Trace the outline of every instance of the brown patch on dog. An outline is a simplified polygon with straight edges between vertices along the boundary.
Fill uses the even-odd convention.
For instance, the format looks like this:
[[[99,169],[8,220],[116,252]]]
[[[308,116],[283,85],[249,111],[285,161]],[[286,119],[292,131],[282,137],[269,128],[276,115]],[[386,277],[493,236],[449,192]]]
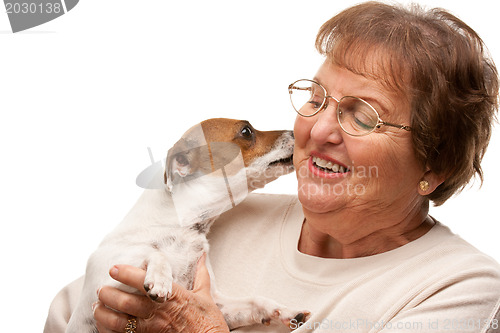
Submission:
[[[232,138],[231,142],[239,145],[244,161],[246,167],[256,158],[262,156],[271,151],[272,146],[279,136],[287,131],[261,131],[255,130],[249,122],[244,120],[238,120],[222,118],[204,120],[201,124],[206,139],[209,145],[212,142],[228,142],[228,138]],[[222,150],[215,153],[224,155],[226,153]]]

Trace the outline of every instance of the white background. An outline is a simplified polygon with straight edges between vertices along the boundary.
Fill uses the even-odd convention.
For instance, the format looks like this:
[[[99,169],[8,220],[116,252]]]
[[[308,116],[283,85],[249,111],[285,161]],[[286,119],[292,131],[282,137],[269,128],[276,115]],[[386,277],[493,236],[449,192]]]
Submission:
[[[112,229],[128,211],[142,191],[135,184],[135,176],[150,164],[147,147],[151,147],[156,160],[163,158],[171,144],[190,126],[206,118],[217,117],[243,118],[250,120],[257,129],[291,129],[295,116],[289,104],[286,86],[295,79],[312,77],[322,61],[314,49],[315,34],[322,23],[354,1],[176,1],[82,0],[73,10],[58,19],[23,33],[11,34],[6,13],[0,12],[0,132],[1,160],[0,165],[1,277],[3,313],[2,324],[3,331],[36,332],[42,330],[50,301],[60,288],[84,273],[86,259],[106,233]],[[485,183],[479,191],[477,185],[454,198],[438,209],[432,209],[432,214],[479,249],[500,260],[498,204],[500,136],[497,128],[484,161]],[[500,65],[500,40],[496,34],[498,14],[489,1],[426,0],[420,3],[448,8],[470,25],[482,36],[496,60]],[[294,193],[294,176],[287,176],[274,184],[270,191]]]

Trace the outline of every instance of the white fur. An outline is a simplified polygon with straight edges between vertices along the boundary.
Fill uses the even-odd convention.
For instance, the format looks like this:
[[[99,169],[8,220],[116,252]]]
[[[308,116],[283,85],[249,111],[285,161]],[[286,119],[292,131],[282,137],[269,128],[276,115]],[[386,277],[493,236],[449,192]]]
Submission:
[[[226,180],[229,187],[220,187],[220,178],[214,173],[203,182],[197,182],[194,188],[187,183],[183,186],[176,188],[178,199],[195,201],[203,197],[198,203],[202,206],[191,218],[191,223],[179,224],[178,211],[171,194],[167,190],[147,189],[121,223],[104,240],[88,260],[86,275],[83,290],[78,304],[72,315],[66,333],[92,333],[96,332],[91,306],[97,299],[96,290],[103,285],[111,285],[130,292],[137,292],[111,279],[108,274],[110,267],[116,264],[127,264],[147,269],[145,285],[151,298],[161,301],[167,300],[172,288],[172,280],[188,289],[192,288],[196,264],[200,256],[209,249],[206,233],[214,220],[222,213],[241,201],[248,192],[247,183],[243,186],[246,192],[241,195],[241,179],[248,180],[237,173],[231,173]],[[209,261],[206,262],[210,272],[213,297],[223,313],[230,328],[259,323],[267,323],[272,319],[278,319],[287,325],[297,315],[308,316],[308,312],[292,311],[273,301],[262,297],[257,298],[237,299],[226,297],[217,293]],[[250,182],[261,185],[291,171],[290,167],[277,165],[269,168],[269,162],[290,156],[293,148],[293,139],[289,133],[285,133],[277,141],[269,153],[254,159],[247,168],[242,169]],[[228,205],[228,194],[223,191],[231,192],[232,199]],[[212,186],[217,183],[215,196]]]

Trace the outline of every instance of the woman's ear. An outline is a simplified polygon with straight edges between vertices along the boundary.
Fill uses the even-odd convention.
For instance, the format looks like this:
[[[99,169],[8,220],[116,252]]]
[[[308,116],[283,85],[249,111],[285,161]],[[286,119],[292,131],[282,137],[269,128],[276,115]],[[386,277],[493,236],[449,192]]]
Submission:
[[[418,191],[420,195],[425,196],[430,194],[440,185],[445,181],[446,177],[442,175],[439,175],[433,172],[432,170],[428,169],[424,174],[420,181],[418,185]]]

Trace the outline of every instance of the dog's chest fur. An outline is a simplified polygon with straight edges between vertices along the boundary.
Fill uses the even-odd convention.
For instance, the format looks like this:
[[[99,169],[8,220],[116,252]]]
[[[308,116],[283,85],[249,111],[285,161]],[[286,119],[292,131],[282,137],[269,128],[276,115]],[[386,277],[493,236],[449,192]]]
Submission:
[[[187,226],[180,226],[177,221],[176,213],[170,196],[165,190],[146,190],[135,206],[120,225],[106,237],[88,262],[90,266],[96,264],[102,267],[102,258],[100,258],[103,253],[116,253],[116,249],[124,249],[113,257],[114,262],[106,263],[108,266],[122,262],[139,267],[146,268],[148,264],[144,259],[149,258],[156,253],[162,257],[167,258],[172,269],[172,276],[174,281],[188,289],[192,289],[193,280],[197,261],[203,253],[208,251],[208,243],[206,235],[213,221],[209,220]],[[139,219],[137,214],[142,215]]]
[[[197,227],[181,227],[156,225],[154,226],[149,226],[147,230],[141,229],[131,230],[126,232],[113,234],[112,239],[108,239],[107,244],[99,249],[103,251],[111,250],[116,250],[116,245],[125,242],[128,246],[127,250],[120,255],[129,264],[146,269],[148,264],[143,258],[148,258],[155,252],[160,253],[167,258],[172,269],[172,276],[174,281],[188,289],[192,289],[192,284],[197,261],[204,252],[208,251],[208,243],[205,233],[198,230]],[[130,262],[131,257],[136,258],[136,262]],[[95,256],[99,256],[98,252]]]

